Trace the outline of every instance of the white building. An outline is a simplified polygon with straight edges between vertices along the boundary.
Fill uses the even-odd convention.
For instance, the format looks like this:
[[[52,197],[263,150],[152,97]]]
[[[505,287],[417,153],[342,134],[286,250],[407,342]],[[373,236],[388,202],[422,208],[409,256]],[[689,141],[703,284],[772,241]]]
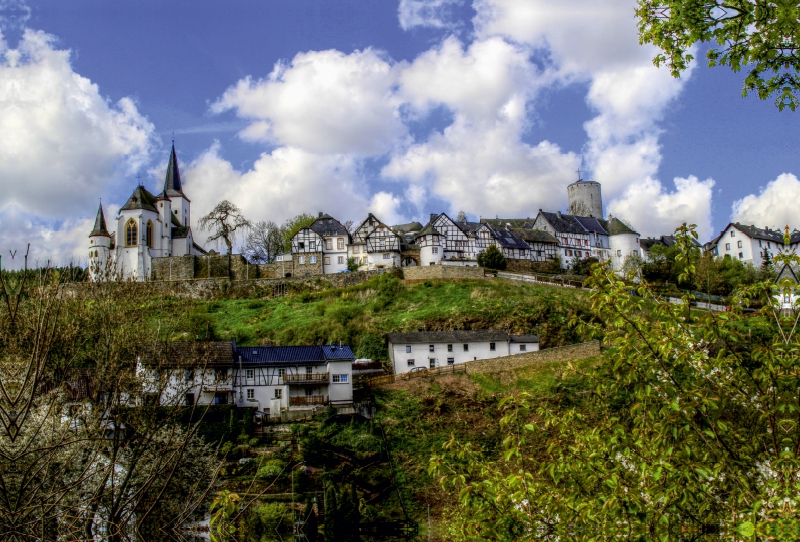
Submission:
[[[287,346],[235,347],[236,359],[233,370],[233,381],[236,392],[236,405],[242,407],[256,407],[257,411],[267,413],[274,418],[283,410],[307,410],[326,405],[351,405],[353,400],[352,367],[355,357],[348,345],[327,345],[323,346]]]
[[[318,234],[322,240],[323,273],[326,274],[338,273],[347,270],[347,266],[348,252],[351,239],[350,235],[345,227],[337,220],[327,214],[319,213],[318,218],[311,224],[310,228]]]
[[[349,251],[349,255],[358,262],[359,271],[401,267],[401,250],[403,239],[394,231],[371,213],[369,213],[368,217],[355,229]]]
[[[510,335],[504,330],[463,330],[457,331],[406,332],[387,334],[389,354],[396,374],[406,373],[416,368],[432,368],[473,361],[512,355],[539,350],[539,338],[533,335]]]
[[[107,230],[104,214],[101,205],[98,211],[94,227],[89,236],[89,272],[93,280],[101,280],[107,274],[115,274],[123,278],[141,281],[151,278],[152,258],[161,257],[206,254],[205,250],[194,242],[191,226],[190,199],[183,193],[175,149],[173,144],[162,192],[156,196],[140,185],[136,187],[127,201],[120,210],[112,231]]]
[[[783,246],[783,234],[779,231],[766,228],[759,228],[752,225],[744,225],[737,222],[728,224],[718,237],[706,246],[707,250],[716,256],[723,257],[728,256],[746,263],[750,263],[759,267],[764,261],[765,250],[770,260]]]

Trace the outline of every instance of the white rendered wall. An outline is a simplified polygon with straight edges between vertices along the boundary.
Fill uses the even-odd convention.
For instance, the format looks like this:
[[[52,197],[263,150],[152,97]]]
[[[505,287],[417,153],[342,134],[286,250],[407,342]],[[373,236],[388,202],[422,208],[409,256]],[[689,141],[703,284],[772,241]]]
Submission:
[[[434,367],[440,367],[448,365],[448,358],[453,358],[453,363],[464,363],[470,361],[488,359],[510,355],[509,344],[506,340],[467,343],[469,350],[464,352],[464,343],[452,343],[452,352],[448,351],[448,343],[433,343],[434,351],[430,352],[430,344],[390,344],[395,374],[407,373],[416,367],[431,368],[430,359],[434,358]],[[408,365],[408,359],[415,359],[413,367]],[[490,342],[495,342],[495,351],[490,350]],[[406,350],[408,345],[412,348],[410,354]]]
[[[323,274],[329,274],[337,273],[347,269],[348,249],[347,238],[341,236],[337,237],[323,237]],[[343,248],[338,250],[338,241],[343,240]],[[342,257],[342,264],[338,263],[338,257]],[[330,263],[326,264],[324,259],[328,257]],[[330,241],[331,249],[327,249],[328,241]]]
[[[344,360],[340,361],[329,361],[328,365],[329,379],[330,383],[328,389],[329,400],[333,403],[352,403],[353,399],[352,368],[352,360]],[[333,383],[333,374],[342,375],[346,375],[347,383]]]
[[[421,266],[426,266],[439,264],[441,261],[443,253],[442,247],[424,246],[420,248],[420,258]],[[437,254],[432,253],[434,248],[437,250]]]
[[[626,257],[632,254],[637,254],[641,255],[641,251],[639,243],[639,236],[635,234],[621,234],[609,236],[612,269],[619,272],[622,268]]]

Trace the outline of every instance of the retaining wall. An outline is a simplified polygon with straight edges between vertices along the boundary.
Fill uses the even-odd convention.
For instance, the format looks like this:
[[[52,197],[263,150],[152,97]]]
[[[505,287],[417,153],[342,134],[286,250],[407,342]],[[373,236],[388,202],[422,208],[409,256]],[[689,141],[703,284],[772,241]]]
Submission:
[[[403,268],[403,275],[405,280],[453,279],[484,279],[484,269],[479,267],[453,266],[434,265],[432,266],[408,267]]]
[[[556,361],[576,360],[599,355],[601,351],[599,340],[567,346],[550,348],[511,356],[507,356],[484,360],[466,362],[466,370],[468,374],[488,373],[508,371],[534,364],[546,363]]]
[[[506,271],[514,273],[543,273],[552,272],[554,268],[552,261],[534,261],[522,259],[506,259],[507,266]]]

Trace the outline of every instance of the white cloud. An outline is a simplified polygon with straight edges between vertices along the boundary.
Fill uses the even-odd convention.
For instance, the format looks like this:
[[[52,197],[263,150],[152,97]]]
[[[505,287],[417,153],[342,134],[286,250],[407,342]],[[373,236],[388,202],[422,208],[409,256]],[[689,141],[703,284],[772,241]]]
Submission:
[[[87,213],[86,205],[93,206],[119,172],[130,172],[148,158],[153,127],[139,112],[132,101],[125,97],[112,107],[91,81],[74,72],[69,61],[69,51],[57,50],[52,47],[52,37],[44,33],[27,30],[17,49],[5,51],[5,58],[0,64],[0,168],[3,172],[3,190],[0,194],[0,210],[15,204],[23,212],[53,219]]]
[[[409,30],[415,27],[420,27],[435,28],[439,29],[456,27],[459,24],[453,20],[451,10],[452,5],[462,5],[464,0],[400,0],[398,8],[398,16],[401,28],[404,30]]]
[[[351,157],[340,155],[318,155],[290,147],[282,147],[261,155],[249,171],[239,172],[226,160],[221,157],[219,144],[215,144],[182,170],[186,194],[191,198],[193,220],[195,224],[222,199],[227,199],[238,205],[250,220],[271,220],[279,222],[301,213],[327,212],[341,221],[363,217],[368,206],[366,186],[361,178],[358,162]],[[202,242],[206,237],[195,225],[195,237]]]
[[[368,207],[369,212],[371,212],[380,220],[388,225],[394,225],[408,222],[408,219],[399,211],[402,201],[400,197],[385,191],[380,191],[373,196]]]
[[[248,77],[228,89],[211,108],[216,113],[233,108],[239,116],[252,122],[240,135],[246,140],[263,141],[300,148],[311,152],[328,154],[347,153],[362,155],[382,154],[406,134],[406,128],[401,121],[398,110],[399,104],[392,91],[397,78],[393,67],[375,50],[368,49],[347,54],[334,50],[298,53],[289,65],[278,63],[268,78],[255,81]]]
[[[751,194],[733,203],[731,221],[763,227],[768,226],[775,229],[783,229],[787,224],[792,229],[798,227],[798,216],[797,203],[800,199],[800,182],[794,174],[784,173],[768,183],[765,187],[762,187],[758,195]]]
[[[669,235],[684,222],[696,224],[699,237],[704,240],[711,235],[711,205],[712,189],[715,183],[711,178],[701,182],[697,177],[691,176],[687,178],[674,178],[675,191],[667,192],[664,186],[657,180],[649,178],[629,186],[621,197],[610,202],[607,208],[608,214],[618,216],[634,226],[641,235],[648,236]]]

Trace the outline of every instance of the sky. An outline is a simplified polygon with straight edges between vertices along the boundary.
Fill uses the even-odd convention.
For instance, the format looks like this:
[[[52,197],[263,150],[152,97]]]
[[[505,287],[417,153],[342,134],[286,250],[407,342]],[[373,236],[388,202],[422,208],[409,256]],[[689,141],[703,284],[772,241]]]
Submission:
[[[566,210],[566,186],[580,177],[601,182],[606,213],[623,218],[645,237],[669,234],[684,221],[697,224],[701,240],[709,240],[730,221],[774,227],[797,226],[796,202],[800,199],[799,113],[779,112],[772,102],[741,96],[743,74],[704,66],[702,48],[695,52],[700,59],[678,80],[652,65],[654,50],[637,42],[633,0],[203,0],[0,0],[0,265],[17,265],[28,244],[33,262],[85,262],[89,235],[100,200],[110,224],[137,184],[160,193],[173,137],[192,214],[196,240],[205,240],[195,222],[223,198],[235,202],[249,219],[281,222],[297,214],[326,212],[343,221],[362,221],[369,211],[388,224],[427,220],[430,213],[465,211],[471,220],[487,217],[534,217],[539,210]]]

